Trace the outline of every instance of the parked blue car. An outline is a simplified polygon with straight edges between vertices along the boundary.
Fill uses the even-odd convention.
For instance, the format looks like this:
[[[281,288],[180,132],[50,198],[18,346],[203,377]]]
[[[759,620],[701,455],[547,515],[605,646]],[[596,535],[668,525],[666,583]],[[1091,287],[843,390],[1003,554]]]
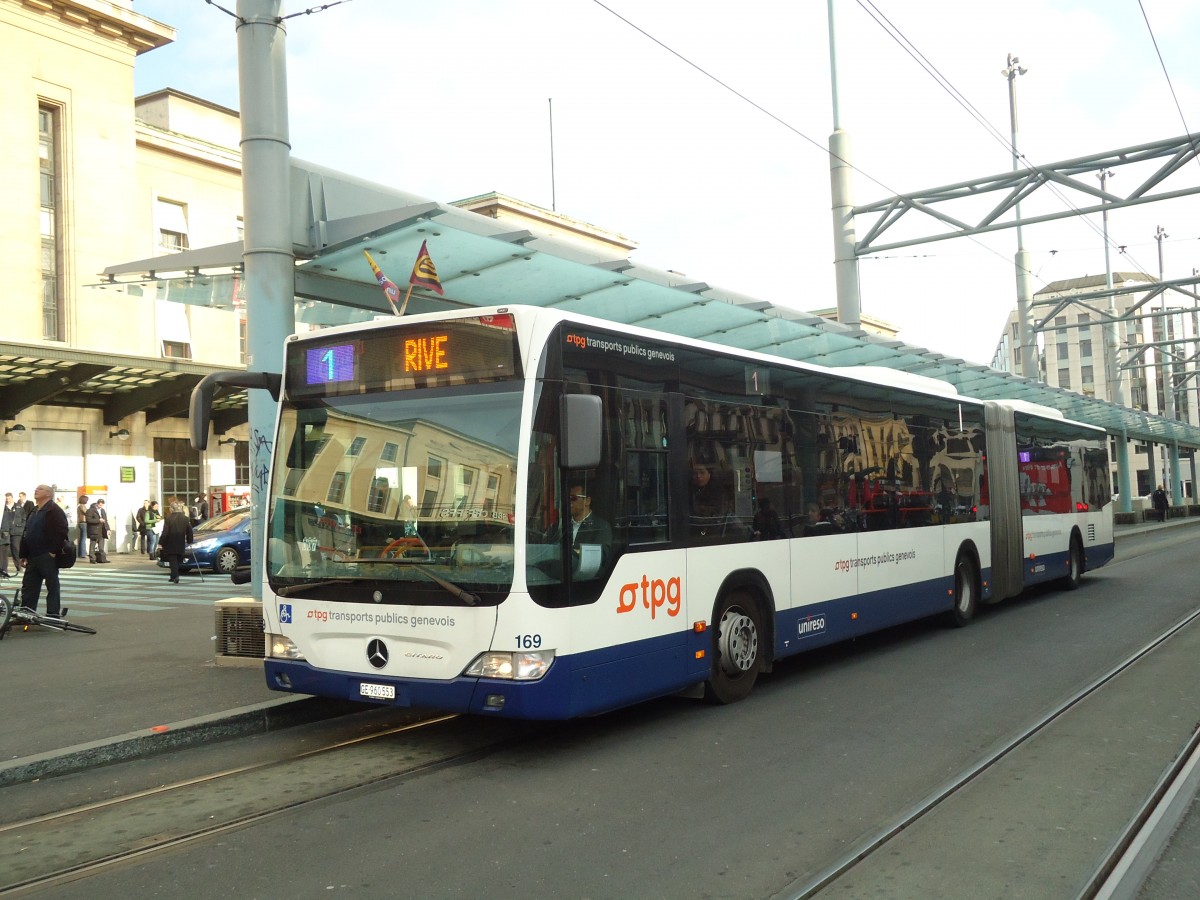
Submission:
[[[251,507],[242,507],[213,516],[193,528],[193,542],[187,546],[181,567],[183,571],[208,569],[220,574],[231,574],[239,568],[250,565],[251,543],[250,529],[251,521]]]

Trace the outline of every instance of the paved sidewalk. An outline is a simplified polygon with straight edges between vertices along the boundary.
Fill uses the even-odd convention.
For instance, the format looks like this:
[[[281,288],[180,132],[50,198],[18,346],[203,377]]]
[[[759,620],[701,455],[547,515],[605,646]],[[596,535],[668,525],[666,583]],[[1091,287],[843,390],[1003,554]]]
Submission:
[[[249,598],[249,586],[233,585],[227,576],[186,574],[179,585],[169,584],[167,570],[136,554],[112,554],[108,565],[83,562],[62,573],[62,605],[69,609],[69,619],[97,629],[96,636],[37,629],[10,631],[0,644],[0,661],[4,674],[4,731],[0,739],[0,786],[218,737],[257,732],[327,713],[337,705],[269,691],[260,662],[249,660],[217,665],[214,602],[222,598]],[[17,579],[0,579],[0,591],[10,595]],[[47,608],[43,589],[39,610]]]

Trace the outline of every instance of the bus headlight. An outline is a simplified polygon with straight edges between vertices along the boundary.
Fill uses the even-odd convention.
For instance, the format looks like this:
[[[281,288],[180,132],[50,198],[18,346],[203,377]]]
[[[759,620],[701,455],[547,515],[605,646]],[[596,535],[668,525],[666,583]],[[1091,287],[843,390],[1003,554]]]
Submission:
[[[466,670],[464,674],[470,676],[508,680],[527,681],[538,680],[545,675],[554,659],[554,651],[550,650],[509,652],[493,651],[486,652],[477,657]]]
[[[292,659],[296,660],[305,658],[296,645],[288,636],[267,633],[266,638],[269,658]]]

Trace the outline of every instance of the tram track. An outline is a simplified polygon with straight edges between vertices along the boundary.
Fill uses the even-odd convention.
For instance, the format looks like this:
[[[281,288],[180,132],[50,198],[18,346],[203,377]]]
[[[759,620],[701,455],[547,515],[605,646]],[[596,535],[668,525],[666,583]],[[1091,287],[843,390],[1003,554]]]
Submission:
[[[1200,786],[1200,722],[1191,737],[1118,839],[1092,877],[1079,894],[1077,900],[1115,900],[1134,897],[1170,838],[1186,813]]]
[[[289,811],[390,784],[481,757],[526,738],[529,724],[495,720],[482,729],[478,720],[448,715],[417,721],[344,740],[338,740],[282,758],[217,771],[0,825],[0,895],[17,895],[88,877],[100,870],[245,827]],[[420,740],[396,742],[420,734]]]
[[[993,770],[1013,754],[1145,660],[1200,619],[1200,609],[1196,609],[1052,708],[1035,721],[1003,741],[974,763],[944,783],[879,829],[857,842],[852,849],[799,884],[795,884],[775,896],[788,900],[805,900],[835,887],[867,862],[879,860],[898,837]],[[1115,891],[1112,875],[1119,870],[1126,871],[1139,863],[1130,859],[1130,853],[1142,852],[1141,865],[1147,865],[1145,831],[1156,820],[1164,802],[1176,796],[1174,789],[1185,778],[1196,779],[1196,757],[1200,752],[1200,728],[1199,724],[1141,807],[1098,860],[1093,872],[1078,894],[1079,900],[1101,897],[1127,896]]]

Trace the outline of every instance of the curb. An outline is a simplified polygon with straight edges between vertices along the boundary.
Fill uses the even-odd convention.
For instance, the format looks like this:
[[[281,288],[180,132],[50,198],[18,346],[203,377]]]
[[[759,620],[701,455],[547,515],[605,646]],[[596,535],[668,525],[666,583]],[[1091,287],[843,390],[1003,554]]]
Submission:
[[[91,742],[12,760],[0,764],[0,787],[46,778],[56,777],[99,766],[120,762],[217,740],[263,733],[345,715],[363,709],[363,704],[317,697],[303,697],[274,700]]]

